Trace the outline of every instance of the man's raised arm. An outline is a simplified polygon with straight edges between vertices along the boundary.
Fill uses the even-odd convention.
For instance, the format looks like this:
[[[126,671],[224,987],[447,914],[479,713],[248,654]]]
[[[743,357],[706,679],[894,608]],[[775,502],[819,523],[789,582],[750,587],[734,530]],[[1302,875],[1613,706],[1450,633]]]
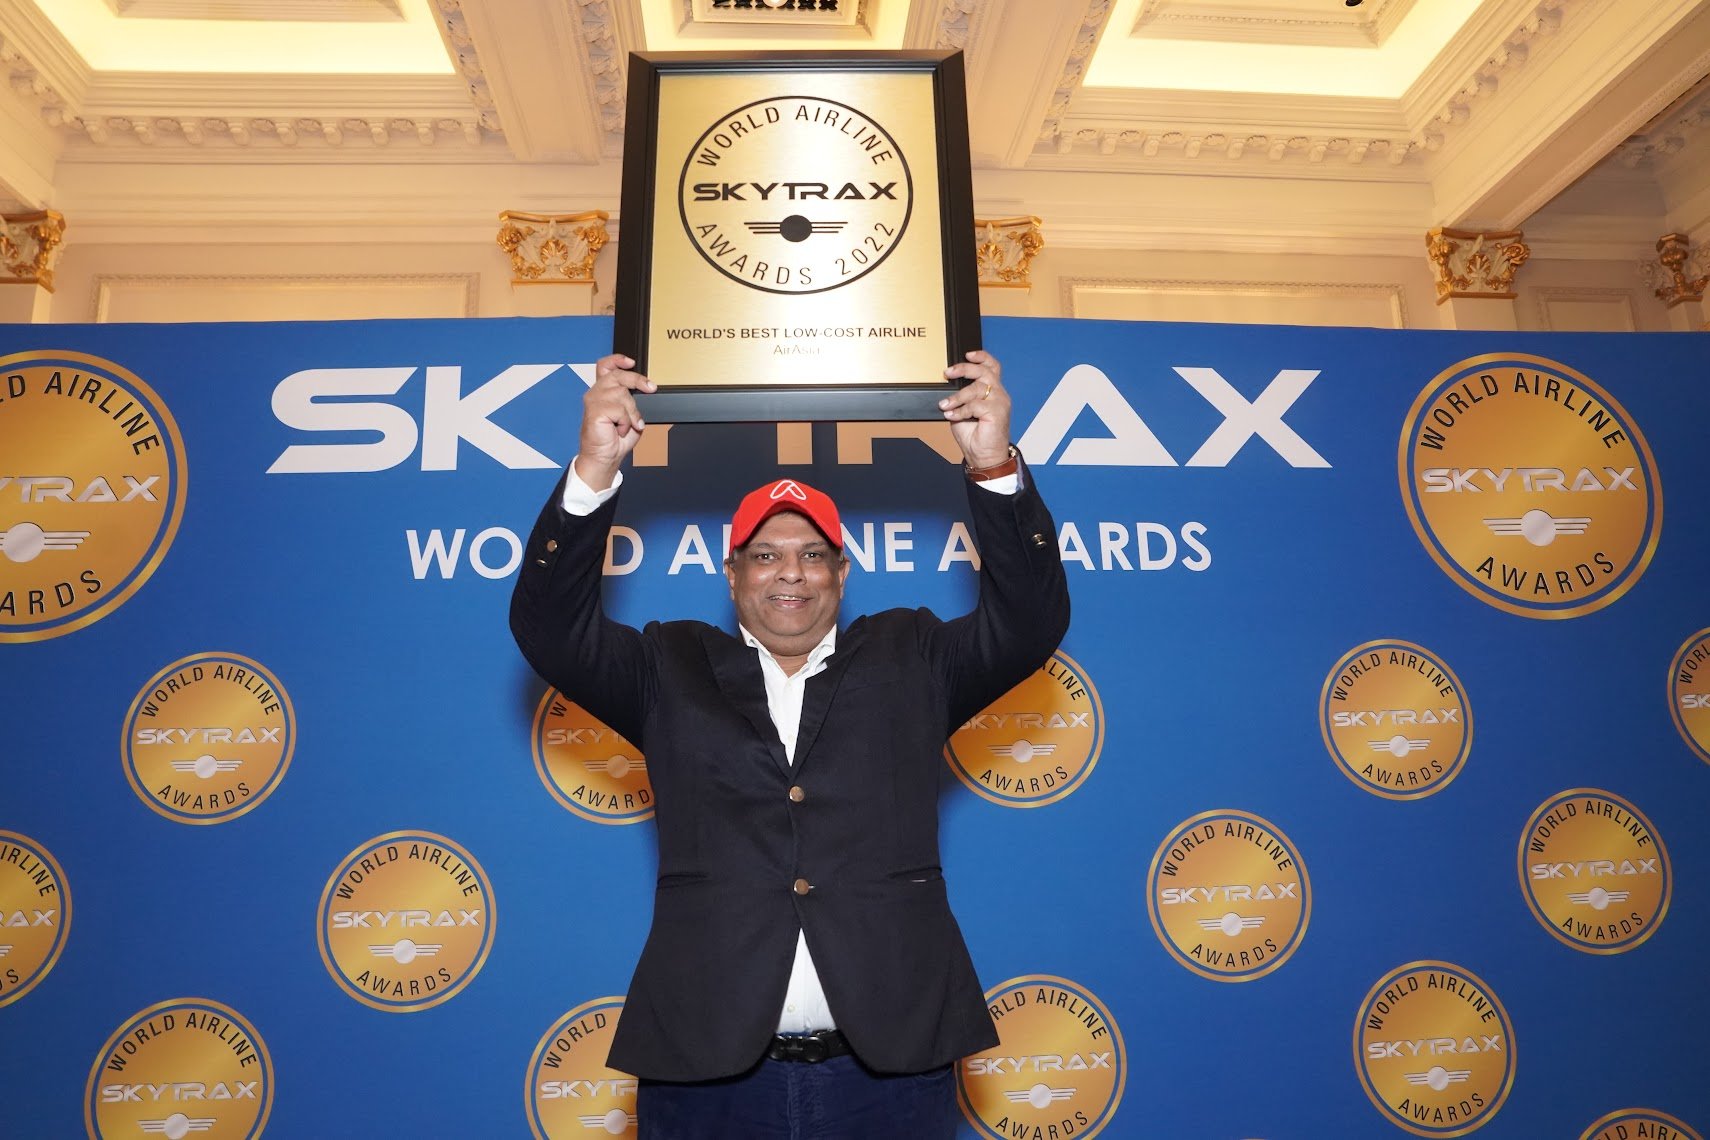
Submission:
[[[656,676],[647,642],[636,630],[607,619],[601,605],[602,569],[623,459],[632,451],[646,427],[632,393],[655,391],[655,384],[632,369],[633,359],[615,353],[596,362],[595,381],[584,397],[578,454],[541,512],[530,535],[511,602],[509,625],[526,659],[543,679],[639,746],[642,716],[652,699]]]

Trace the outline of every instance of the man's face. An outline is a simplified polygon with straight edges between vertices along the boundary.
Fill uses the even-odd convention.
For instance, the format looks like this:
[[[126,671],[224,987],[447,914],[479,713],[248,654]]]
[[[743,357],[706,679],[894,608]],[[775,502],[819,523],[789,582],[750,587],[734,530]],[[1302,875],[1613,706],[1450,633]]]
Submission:
[[[776,658],[806,656],[835,624],[849,564],[805,516],[787,510],[771,516],[755,532],[747,545],[732,554],[725,568],[739,620]]]

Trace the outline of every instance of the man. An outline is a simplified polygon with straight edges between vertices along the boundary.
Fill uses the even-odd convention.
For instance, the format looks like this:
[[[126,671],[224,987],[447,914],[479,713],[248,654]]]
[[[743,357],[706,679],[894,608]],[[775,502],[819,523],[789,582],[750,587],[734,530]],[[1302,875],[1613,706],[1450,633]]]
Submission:
[[[608,1063],[641,1078],[637,1109],[642,1140],[700,1137],[920,1140],[952,1136],[957,1126],[952,1062],[998,1042],[977,978],[948,905],[939,863],[936,804],[943,743],[953,730],[1042,665],[1067,629],[1069,602],[1053,524],[1009,438],[1010,401],[995,358],[977,351],[945,373],[968,383],[939,404],[965,457],[970,507],[982,560],[978,605],[970,614],[946,623],[925,610],[893,610],[836,624],[848,568],[836,506],[825,495],[787,478],[751,493],[737,509],[725,569],[739,624],[738,637],[701,622],[652,622],[641,632],[606,619],[600,603],[602,562],[623,461],[646,428],[632,394],[656,389],[623,355],[602,358],[585,401],[578,454],[532,531],[512,603],[511,630],[540,676],[643,749],[655,797],[660,865],[652,927],[626,998]]]

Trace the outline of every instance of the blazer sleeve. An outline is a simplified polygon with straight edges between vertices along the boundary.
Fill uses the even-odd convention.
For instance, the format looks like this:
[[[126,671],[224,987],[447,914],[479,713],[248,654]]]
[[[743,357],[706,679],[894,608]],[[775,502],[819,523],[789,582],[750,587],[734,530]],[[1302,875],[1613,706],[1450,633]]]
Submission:
[[[1021,488],[1011,496],[967,486],[974,537],[981,562],[978,599],[973,611],[953,620],[926,626],[924,641],[932,666],[946,687],[950,732],[1043,665],[1059,644],[1069,625],[1070,601],[1053,519],[1023,462]]]
[[[562,508],[562,477],[539,515],[528,540],[510,606],[510,628],[526,660],[546,682],[639,746],[643,746],[642,727],[659,685],[654,642],[636,629],[607,618],[602,605],[602,575],[607,539],[620,493],[586,516],[571,515]]]

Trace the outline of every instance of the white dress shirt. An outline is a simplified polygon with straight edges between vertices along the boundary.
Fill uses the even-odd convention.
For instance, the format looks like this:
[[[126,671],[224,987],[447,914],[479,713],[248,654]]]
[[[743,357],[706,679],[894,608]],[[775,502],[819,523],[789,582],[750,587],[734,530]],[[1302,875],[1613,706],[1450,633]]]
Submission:
[[[744,642],[759,653],[769,712],[790,762],[793,767],[806,682],[826,668],[827,660],[835,651],[837,630],[833,627],[810,653],[807,660],[794,674],[786,675],[774,657],[746,628],[738,625]],[[807,946],[804,932],[799,931],[791,973],[778,1023],[778,1032],[797,1034],[835,1028],[821,983]]]

